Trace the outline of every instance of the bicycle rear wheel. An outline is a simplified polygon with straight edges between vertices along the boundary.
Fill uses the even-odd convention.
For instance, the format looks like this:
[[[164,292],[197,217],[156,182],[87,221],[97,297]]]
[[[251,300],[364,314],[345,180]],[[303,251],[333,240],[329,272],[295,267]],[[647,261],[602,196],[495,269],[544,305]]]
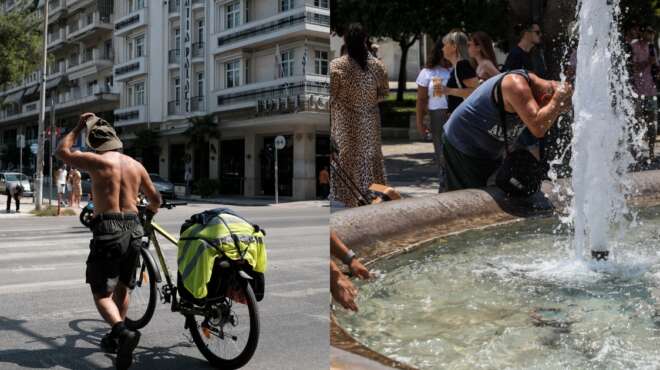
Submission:
[[[145,258],[144,254],[149,252],[141,247],[141,254],[140,259],[136,273],[136,285],[130,295],[128,310],[125,321],[125,325],[129,328],[134,330],[143,328],[147,325],[153,316],[157,301],[158,294],[155,267],[152,263],[150,258]]]
[[[212,315],[203,317],[191,315],[186,316],[187,324],[194,342],[205,358],[215,367],[225,369],[236,369],[245,365],[252,357],[257,347],[260,328],[258,308],[252,288],[247,282],[241,282],[241,286],[237,290],[245,303],[239,303],[230,298],[225,298],[223,302],[215,305],[216,309]]]

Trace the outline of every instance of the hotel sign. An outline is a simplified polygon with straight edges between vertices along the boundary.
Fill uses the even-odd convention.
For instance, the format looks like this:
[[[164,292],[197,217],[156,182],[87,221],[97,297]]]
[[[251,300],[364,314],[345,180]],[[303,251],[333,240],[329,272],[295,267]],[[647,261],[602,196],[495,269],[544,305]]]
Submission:
[[[181,16],[183,35],[183,44],[181,49],[183,50],[183,60],[181,74],[183,85],[183,101],[185,105],[185,112],[187,113],[191,111],[191,70],[192,44],[191,29],[192,25],[191,14],[191,4],[192,0],[183,0],[182,18]]]

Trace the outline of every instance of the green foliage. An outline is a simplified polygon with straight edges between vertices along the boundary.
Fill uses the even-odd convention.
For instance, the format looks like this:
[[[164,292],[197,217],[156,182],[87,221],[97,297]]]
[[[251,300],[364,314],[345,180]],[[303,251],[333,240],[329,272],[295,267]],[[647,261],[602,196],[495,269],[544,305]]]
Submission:
[[[203,197],[207,197],[218,194],[220,192],[221,184],[220,180],[204,178],[197,180],[193,183],[193,193],[199,195]]]
[[[621,0],[620,5],[623,10],[623,17],[622,21],[624,30],[628,28],[633,24],[644,26],[649,26],[655,28],[656,30],[660,30],[660,0]]]
[[[19,4],[16,10],[6,14],[0,14],[0,58],[0,86],[19,81],[26,75],[36,70],[39,66],[42,44],[41,30],[42,30],[39,18],[30,6],[33,1],[23,1],[19,0]]]
[[[161,150],[159,143],[160,136],[159,132],[151,129],[146,128],[142,128],[135,132],[136,137],[134,141],[133,146],[136,154],[144,158],[146,155],[146,153],[151,153],[160,154]]]
[[[212,115],[204,115],[206,116],[194,117],[189,121],[193,124],[183,133],[188,139],[187,146],[192,149],[200,148],[207,144],[210,139],[220,139],[220,132],[218,124],[215,123]]]
[[[42,210],[36,210],[31,211],[31,213],[38,217],[51,216],[58,216],[57,211],[57,207],[55,206],[48,206],[50,207],[42,208]],[[60,216],[75,216],[76,212],[72,209],[66,208],[61,208]]]

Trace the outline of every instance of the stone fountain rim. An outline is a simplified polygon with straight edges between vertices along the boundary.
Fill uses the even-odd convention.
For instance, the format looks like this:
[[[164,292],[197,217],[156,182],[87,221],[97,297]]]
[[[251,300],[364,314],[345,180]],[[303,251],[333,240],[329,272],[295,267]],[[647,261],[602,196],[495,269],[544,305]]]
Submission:
[[[463,190],[424,197],[413,198],[345,210],[331,214],[330,229],[336,231],[340,238],[355,251],[362,261],[368,265],[425,247],[440,238],[474,229],[492,227],[535,217],[543,217],[564,213],[570,201],[566,186],[559,186],[556,192],[551,183],[544,183],[541,193],[524,200],[509,199],[497,188]],[[330,342],[333,347],[367,358],[378,364],[398,369],[413,370],[414,367],[392,359],[367,347],[355,339],[338,322],[331,311]],[[660,205],[660,170],[631,173],[631,186],[634,190],[628,199],[629,204],[641,207]],[[334,351],[331,356],[331,362],[337,369],[348,368],[343,366],[342,351]],[[562,180],[558,185],[565,185],[567,180]]]

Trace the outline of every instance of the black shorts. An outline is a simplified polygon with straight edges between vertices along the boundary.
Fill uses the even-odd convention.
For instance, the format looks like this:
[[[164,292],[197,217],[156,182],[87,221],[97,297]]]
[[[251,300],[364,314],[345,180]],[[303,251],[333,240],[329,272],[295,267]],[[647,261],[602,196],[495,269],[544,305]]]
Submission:
[[[132,290],[135,286],[135,273],[139,259],[141,243],[141,238],[145,234],[136,214],[129,213],[119,214],[107,213],[93,217],[91,225],[93,238],[90,242],[90,253],[87,260],[86,281],[94,294],[112,293],[119,281]]]

